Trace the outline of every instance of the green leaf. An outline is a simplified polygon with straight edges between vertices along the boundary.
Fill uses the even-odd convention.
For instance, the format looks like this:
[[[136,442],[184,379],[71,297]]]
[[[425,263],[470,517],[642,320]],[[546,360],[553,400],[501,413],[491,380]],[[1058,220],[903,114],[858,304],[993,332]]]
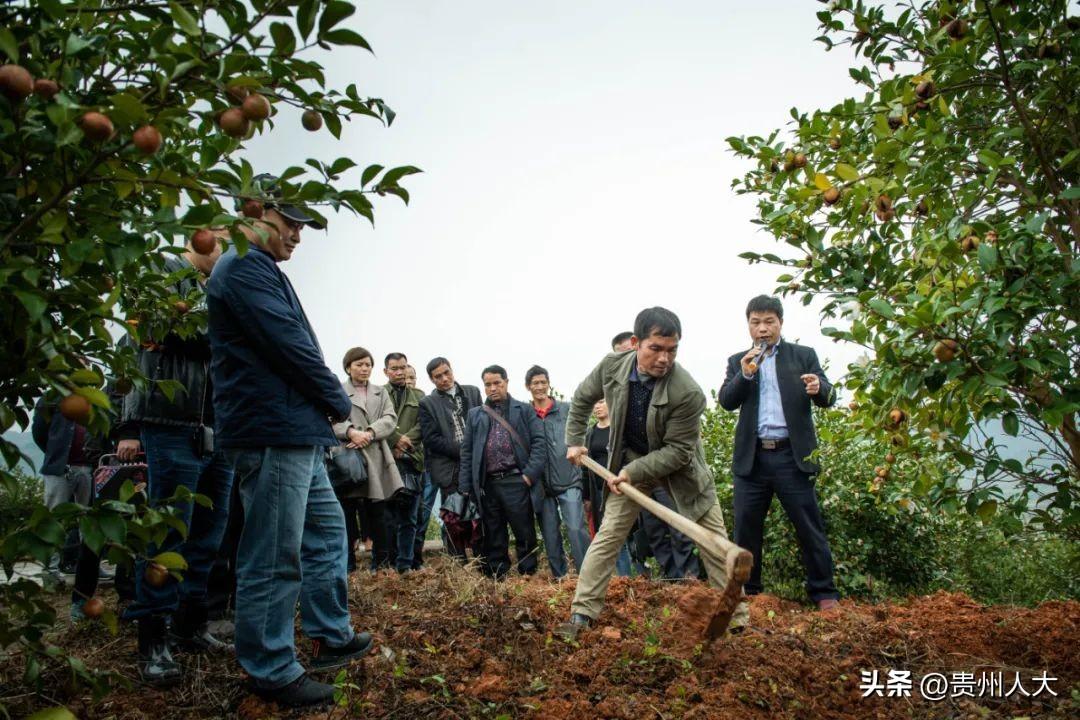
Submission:
[[[13,290],[12,292],[23,305],[26,309],[31,321],[37,321],[44,313],[47,307],[46,301],[40,294],[19,290]]]
[[[1067,200],[1071,200],[1080,199],[1080,186],[1073,186],[1064,191],[1060,196],[1063,199]]]
[[[65,707],[58,706],[41,710],[29,716],[26,720],[77,720],[79,719]]]
[[[19,56],[17,43],[13,34],[5,27],[0,27],[0,48],[8,57],[13,62],[18,62]]]
[[[361,187],[364,187],[382,171],[384,167],[377,164],[368,166],[363,172],[361,179]]]
[[[404,166],[394,168],[386,172],[381,180],[380,185],[395,185],[403,177],[409,175],[424,172],[418,168],[411,166]]]
[[[115,612],[106,608],[101,617],[102,622],[113,636],[117,636],[119,629],[119,619]]]
[[[895,313],[891,305],[886,300],[879,298],[872,298],[866,305],[880,315],[888,319],[892,319],[895,318]]]
[[[126,538],[127,532],[127,526],[123,518],[118,515],[107,514],[99,517],[98,520],[100,528],[107,539],[119,544],[122,544]]]
[[[996,513],[998,508],[998,502],[991,500],[987,500],[979,505],[976,511],[977,516],[985,523],[988,523]]]
[[[275,47],[274,51],[276,55],[285,56],[290,56],[296,50],[296,43],[295,36],[292,29],[288,24],[281,22],[273,22],[270,27],[270,33],[274,41]]]
[[[1009,435],[1015,437],[1019,431],[1019,423],[1017,415],[1010,411],[1005,414],[1002,419],[1003,430]]]
[[[102,391],[97,388],[88,386],[79,386],[74,389],[74,392],[88,399],[91,404],[104,409],[108,410],[111,406],[108,396]]]
[[[216,214],[217,208],[212,204],[201,204],[193,207],[184,215],[182,222],[185,226],[194,227],[202,227],[207,225],[212,221]]]
[[[28,655],[26,661],[26,667],[23,680],[24,684],[32,684],[36,682],[40,675],[40,664],[36,657],[32,655]]]
[[[83,541],[94,553],[100,554],[105,544],[105,537],[97,521],[93,518],[87,517],[82,517],[79,522],[80,533]]]
[[[95,371],[87,368],[80,368],[69,375],[69,380],[76,384],[99,386],[103,383],[102,377]]]
[[[322,38],[329,43],[337,45],[344,45],[359,46],[373,53],[372,49],[366,40],[356,32],[352,30],[342,28],[329,31],[323,34]]]
[[[355,8],[351,3],[340,0],[332,0],[325,7],[319,21],[319,33],[322,35],[346,18],[355,13]]]
[[[989,243],[984,242],[979,245],[977,252],[978,261],[980,266],[984,272],[989,272],[998,264],[998,254],[996,248]]]
[[[183,6],[176,2],[169,2],[169,9],[175,23],[184,33],[193,36],[199,35],[201,31],[196,18],[187,11]]]
[[[853,166],[843,163],[838,163],[836,166],[834,171],[836,175],[846,182],[857,182],[860,176],[857,170]]]
[[[315,0],[303,0],[298,8],[296,16],[297,27],[302,39],[306,41],[314,27],[315,18],[317,6]]]
[[[186,570],[188,566],[186,560],[178,552],[166,552],[160,553],[152,558],[153,561],[158,563],[170,570]]]
[[[157,386],[170,402],[173,402],[176,392],[184,390],[185,386],[180,382],[172,379],[156,380]]]

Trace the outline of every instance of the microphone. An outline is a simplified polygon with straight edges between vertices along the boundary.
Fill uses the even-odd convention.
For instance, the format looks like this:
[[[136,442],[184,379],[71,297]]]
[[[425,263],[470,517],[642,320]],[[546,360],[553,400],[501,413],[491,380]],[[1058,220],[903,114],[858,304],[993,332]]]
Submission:
[[[756,372],[762,359],[763,359],[769,348],[767,341],[763,340],[756,345],[759,351],[755,358],[747,365],[752,373]]]

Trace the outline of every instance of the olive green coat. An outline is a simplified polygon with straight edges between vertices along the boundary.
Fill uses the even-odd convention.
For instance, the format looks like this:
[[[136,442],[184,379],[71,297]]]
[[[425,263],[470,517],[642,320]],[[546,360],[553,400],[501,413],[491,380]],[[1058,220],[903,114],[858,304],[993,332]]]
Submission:
[[[667,485],[680,513],[696,522],[717,502],[714,480],[706,462],[701,437],[701,417],[706,407],[706,396],[686,370],[676,363],[672,371],[656,382],[647,416],[648,453],[628,463],[625,468],[634,486]],[[609,456],[609,470],[619,472],[623,455],[623,437],[629,393],[629,379],[636,360],[636,351],[630,350],[607,355],[577,388],[571,401],[566,433],[566,443],[570,447],[583,445],[588,421],[596,402],[604,398],[609,408],[611,426]]]
[[[413,445],[413,450],[404,455],[410,459],[418,472],[422,472],[424,468],[424,452],[419,421],[419,402],[424,396],[423,392],[415,388],[410,388],[406,392],[404,402],[400,407],[394,404],[395,411],[397,415],[397,426],[387,439],[387,444],[392,450],[402,435],[408,436]],[[388,396],[393,400],[392,384],[387,383],[384,388]]]

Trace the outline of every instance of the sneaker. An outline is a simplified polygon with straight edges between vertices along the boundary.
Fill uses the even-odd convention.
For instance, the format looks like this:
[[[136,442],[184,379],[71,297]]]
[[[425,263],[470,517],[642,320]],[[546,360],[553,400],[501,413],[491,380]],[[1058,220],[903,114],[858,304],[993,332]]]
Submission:
[[[155,687],[166,687],[177,684],[182,678],[180,666],[172,657],[166,637],[166,624],[164,618],[151,616],[138,619],[138,648],[137,665],[140,676],[145,684]]]
[[[353,660],[364,656],[370,651],[373,645],[372,636],[366,632],[355,633],[351,641],[344,646],[337,648],[332,647],[317,638],[314,642],[311,658],[311,664],[313,668],[323,670],[341,668]]]
[[[73,601],[70,610],[70,619],[72,623],[77,623],[88,620],[88,619],[83,610],[83,607],[86,601],[81,599],[76,601]]]
[[[115,581],[115,573],[109,566],[104,563],[99,565],[98,585],[104,587],[108,587],[113,585]]]
[[[173,614],[169,631],[169,641],[177,651],[196,653],[232,653],[235,649],[234,645],[218,638],[210,629],[208,608],[200,603],[183,602]]]
[[[561,624],[553,630],[553,635],[569,642],[575,641],[580,632],[584,629],[590,627],[592,621],[589,617],[579,613],[573,613],[568,621]]]
[[[334,703],[335,686],[314,681],[306,673],[285,686],[271,689],[261,688],[252,684],[251,689],[253,693],[264,700],[288,707],[299,707]]]
[[[216,637],[209,629],[209,624],[205,623],[190,635],[182,635],[175,632],[175,628],[170,630],[169,639],[173,648],[181,652],[196,653],[231,653],[235,651],[235,646]]]
[[[817,606],[820,611],[825,611],[833,609],[839,606],[839,602],[833,598],[825,598],[817,601]]]

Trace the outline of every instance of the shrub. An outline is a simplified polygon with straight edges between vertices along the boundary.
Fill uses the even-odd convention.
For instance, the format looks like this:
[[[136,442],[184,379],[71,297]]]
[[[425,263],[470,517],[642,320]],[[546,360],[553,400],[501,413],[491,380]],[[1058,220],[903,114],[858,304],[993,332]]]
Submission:
[[[29,517],[35,508],[42,504],[43,494],[43,484],[40,477],[26,473],[17,468],[12,472],[13,483],[0,485],[0,536],[4,536]]]
[[[964,591],[983,602],[1031,605],[1048,599],[1080,597],[1080,547],[1068,540],[1035,530],[1014,513],[997,513],[980,517],[937,502],[938,497],[923,479],[929,465],[950,474],[957,483],[961,468],[949,453],[938,451],[928,438],[917,438],[891,466],[884,459],[890,447],[874,438],[867,438],[851,421],[847,409],[816,410],[815,420],[821,446],[818,451],[822,472],[815,482],[834,558],[836,585],[843,596],[873,600],[945,589]],[[805,599],[804,573],[794,529],[775,499],[766,523],[763,574],[766,591],[789,599]],[[717,408],[708,410],[703,421],[703,439],[728,527],[732,528],[733,489],[731,467],[736,414]],[[889,478],[875,482],[875,467],[889,467]]]

